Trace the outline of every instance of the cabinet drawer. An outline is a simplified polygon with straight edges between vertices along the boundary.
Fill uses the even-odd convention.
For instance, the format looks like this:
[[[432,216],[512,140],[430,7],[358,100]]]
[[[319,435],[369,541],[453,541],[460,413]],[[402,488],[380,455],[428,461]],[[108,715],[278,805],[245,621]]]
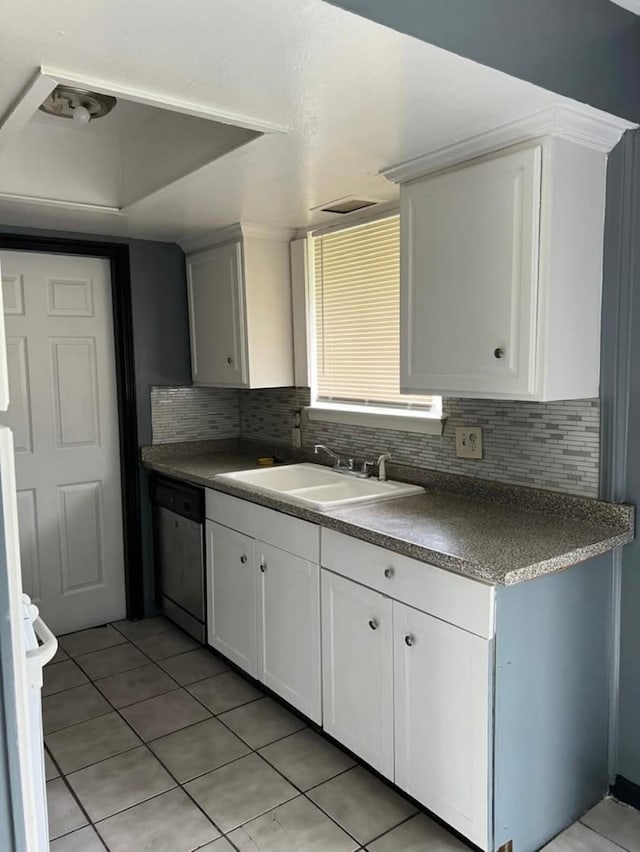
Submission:
[[[211,489],[206,489],[206,518],[272,545],[314,563],[319,563],[320,536],[319,527],[310,523],[238,498],[233,497]]]
[[[392,552],[331,530],[322,529],[321,563],[323,567],[342,575],[420,610],[485,638],[492,638],[494,629],[494,598],[493,587],[455,574],[428,564]]]

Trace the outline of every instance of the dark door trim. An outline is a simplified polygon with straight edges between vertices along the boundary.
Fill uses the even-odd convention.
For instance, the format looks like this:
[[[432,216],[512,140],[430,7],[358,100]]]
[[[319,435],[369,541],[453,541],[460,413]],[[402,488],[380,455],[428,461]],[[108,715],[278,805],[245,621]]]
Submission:
[[[74,239],[56,238],[0,233],[0,250],[8,250],[96,257],[107,259],[110,264],[113,312],[120,449],[120,463],[122,490],[123,534],[127,618],[141,618],[144,613],[142,562],[142,547],[140,529],[140,498],[138,476],[138,442],[131,285],[129,257],[129,248],[127,244]]]

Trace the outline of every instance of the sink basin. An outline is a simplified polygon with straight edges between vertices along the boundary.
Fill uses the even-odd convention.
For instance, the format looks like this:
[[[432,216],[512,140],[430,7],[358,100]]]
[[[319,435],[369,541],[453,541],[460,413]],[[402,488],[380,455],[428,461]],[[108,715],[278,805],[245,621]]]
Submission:
[[[262,468],[251,470],[217,475],[216,479],[267,495],[277,496],[302,506],[322,510],[360,503],[375,502],[421,493],[425,490],[420,486],[387,480],[381,481],[371,478],[358,478],[343,474],[323,466],[311,464],[294,464],[275,468]]]

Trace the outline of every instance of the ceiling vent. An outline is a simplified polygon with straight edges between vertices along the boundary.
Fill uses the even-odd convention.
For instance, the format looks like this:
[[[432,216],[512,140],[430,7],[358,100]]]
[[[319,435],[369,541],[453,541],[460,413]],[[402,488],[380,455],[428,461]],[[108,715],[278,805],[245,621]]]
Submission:
[[[334,214],[348,214],[374,205],[379,202],[369,200],[354,198],[349,198],[333,203],[328,206],[320,208],[322,212]]]

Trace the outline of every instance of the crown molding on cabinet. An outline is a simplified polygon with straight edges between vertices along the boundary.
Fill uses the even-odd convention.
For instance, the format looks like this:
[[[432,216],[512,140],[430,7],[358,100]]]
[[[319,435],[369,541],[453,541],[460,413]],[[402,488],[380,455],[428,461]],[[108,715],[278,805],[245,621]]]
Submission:
[[[234,224],[229,226],[204,233],[195,237],[189,237],[177,242],[185,253],[191,253],[207,249],[220,244],[237,240],[247,237],[251,237],[288,242],[292,241],[296,235],[296,230],[291,228],[263,225],[243,222]]]
[[[631,122],[606,114],[585,109],[581,110],[571,106],[559,105],[558,106],[486,131],[403,163],[381,170],[380,174],[396,183],[402,183],[497,150],[543,136],[556,136],[607,154],[618,142],[624,132],[637,126]]]

